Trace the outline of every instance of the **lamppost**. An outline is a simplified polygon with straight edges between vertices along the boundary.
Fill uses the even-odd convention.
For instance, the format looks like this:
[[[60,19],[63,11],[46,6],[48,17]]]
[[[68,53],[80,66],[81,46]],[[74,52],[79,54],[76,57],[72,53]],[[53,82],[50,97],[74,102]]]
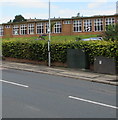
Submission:
[[[51,28],[50,19],[50,0],[49,1],[49,26],[48,30],[49,34],[48,47],[48,64],[49,68],[51,65],[51,61],[50,48],[51,35],[51,30],[50,26]]]

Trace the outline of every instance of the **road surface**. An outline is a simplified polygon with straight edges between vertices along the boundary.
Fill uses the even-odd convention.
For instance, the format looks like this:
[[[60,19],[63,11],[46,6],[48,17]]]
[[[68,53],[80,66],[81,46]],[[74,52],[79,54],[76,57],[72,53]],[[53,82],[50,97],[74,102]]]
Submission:
[[[116,110],[118,110],[118,108],[116,105],[116,87],[112,85],[108,85],[104,84],[91,82],[87,81],[64,77],[45,74],[36,73],[17,70],[9,69],[3,69],[2,74],[2,80],[0,80],[1,83],[2,81],[2,99],[3,103],[2,110],[2,117],[5,118],[116,118]]]

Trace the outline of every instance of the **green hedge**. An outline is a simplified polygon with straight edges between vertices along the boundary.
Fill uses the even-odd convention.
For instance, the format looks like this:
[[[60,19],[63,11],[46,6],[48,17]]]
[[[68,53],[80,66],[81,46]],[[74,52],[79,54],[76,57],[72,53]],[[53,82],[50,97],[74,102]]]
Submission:
[[[60,42],[51,42],[51,61],[54,62],[61,62],[66,63],[67,55],[67,49],[72,48],[77,49],[81,48],[85,50],[89,55],[89,59],[92,64],[93,62],[94,56],[97,56],[102,55],[108,57],[113,57],[117,59],[118,61],[118,48],[117,50],[118,43],[116,42],[98,41],[76,41],[78,42],[72,41],[62,41]],[[9,57],[25,59],[33,60],[44,61],[48,61],[48,54],[47,45],[48,47],[47,41],[39,41],[33,40],[27,41],[29,40],[21,41],[17,41],[12,40],[8,41],[3,41],[2,44],[2,52],[4,57]]]

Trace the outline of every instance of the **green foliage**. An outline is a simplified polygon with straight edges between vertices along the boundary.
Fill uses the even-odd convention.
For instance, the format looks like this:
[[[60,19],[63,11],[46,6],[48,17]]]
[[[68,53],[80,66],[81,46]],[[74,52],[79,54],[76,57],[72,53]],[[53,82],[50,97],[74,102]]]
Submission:
[[[16,15],[14,20],[12,21],[15,22],[22,22],[27,20],[21,15]]]
[[[51,28],[50,29],[51,31],[49,32],[52,32],[53,28],[56,23],[55,22],[51,22],[51,27],[50,25]]]
[[[78,41],[82,39],[82,38],[78,36],[77,38],[76,36],[76,41]]]
[[[97,56],[102,55],[103,56],[116,58],[118,62],[118,52],[117,45],[118,47],[118,42],[106,41],[83,41],[61,40],[63,41],[56,40],[58,41],[54,40],[56,41],[51,41],[51,62],[61,62],[66,63],[67,59],[67,49],[71,48],[76,49],[83,49],[88,53],[89,57],[89,61],[93,64],[94,56]],[[44,61],[48,61],[48,46],[47,41],[43,40],[7,40],[3,40],[2,45],[2,52],[4,57],[9,57],[25,59],[33,60]]]
[[[106,27],[106,31],[104,33],[104,39],[108,41],[118,41],[118,23],[116,24],[112,24]]]
[[[76,35],[72,35],[74,36],[51,36],[51,41],[55,41],[58,42],[56,41],[60,42],[63,41],[61,42],[66,41],[76,41],[76,37],[77,39],[78,37],[82,39],[87,38],[93,37],[97,37],[99,35],[78,35],[80,36]],[[37,37],[23,37],[21,38],[9,38],[9,40],[18,40],[16,41],[23,40],[35,40],[39,38]],[[48,40],[50,38],[47,36],[43,36],[45,40]],[[8,36],[7,38],[2,39],[4,40],[8,40]]]

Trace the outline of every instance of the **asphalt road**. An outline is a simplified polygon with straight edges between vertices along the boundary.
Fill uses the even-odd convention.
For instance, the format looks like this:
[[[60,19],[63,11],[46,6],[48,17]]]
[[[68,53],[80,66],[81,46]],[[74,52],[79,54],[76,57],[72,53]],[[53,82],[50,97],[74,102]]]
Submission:
[[[3,103],[2,110],[2,117],[5,118],[116,118],[116,111],[118,107],[116,107],[116,88],[115,86],[98,83],[94,83],[92,82],[75,79],[58,76],[56,76],[45,74],[36,73],[9,69],[3,69],[2,74],[2,79],[0,82],[2,82],[2,105]]]

